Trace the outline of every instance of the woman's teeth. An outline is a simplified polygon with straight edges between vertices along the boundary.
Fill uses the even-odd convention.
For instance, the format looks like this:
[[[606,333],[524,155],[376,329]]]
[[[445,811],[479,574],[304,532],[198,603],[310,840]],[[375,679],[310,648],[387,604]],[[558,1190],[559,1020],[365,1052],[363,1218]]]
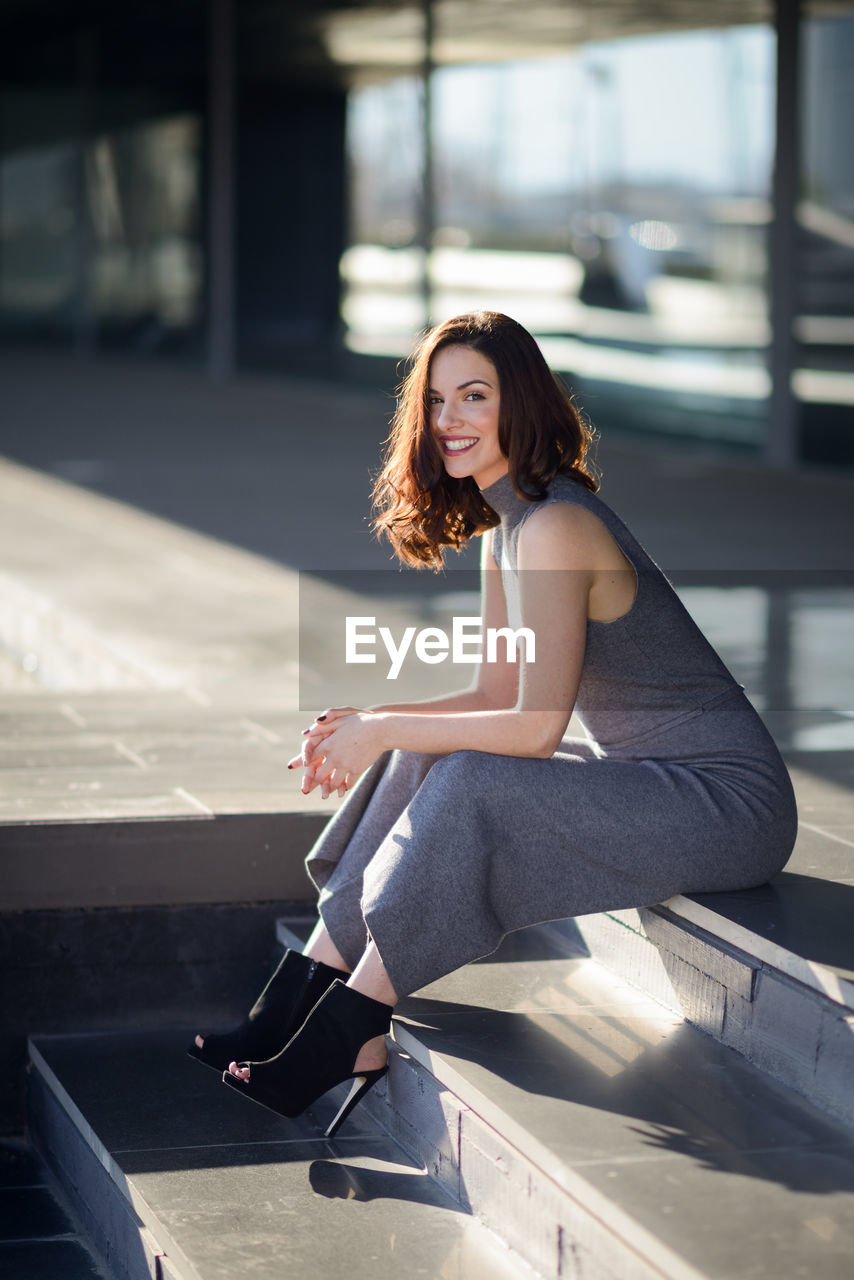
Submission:
[[[477,438],[453,439],[455,440],[445,439],[442,446],[449,452],[460,452],[472,446],[477,442]]]

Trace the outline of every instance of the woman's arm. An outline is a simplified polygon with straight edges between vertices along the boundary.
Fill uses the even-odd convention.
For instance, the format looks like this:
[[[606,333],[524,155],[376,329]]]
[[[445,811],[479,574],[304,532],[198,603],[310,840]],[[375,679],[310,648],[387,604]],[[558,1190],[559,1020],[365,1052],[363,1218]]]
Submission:
[[[353,714],[350,709],[332,709],[310,730],[302,761],[309,765],[302,788],[307,792],[320,783],[324,796],[353,780],[383,752],[392,748],[441,754],[468,749],[506,755],[549,758],[562,739],[574,705],[584,657],[589,594],[594,577],[593,552],[585,535],[586,523],[571,504],[553,504],[531,515],[520,533],[518,557],[522,624],[535,633],[535,659],[482,665],[473,699],[459,706],[435,703],[427,714],[422,704]],[[485,568],[484,622],[494,626],[507,625],[507,611],[495,562]]]
[[[374,706],[368,709],[376,713],[433,715],[490,710],[515,706],[518,693],[518,665],[507,660],[505,650],[501,648],[501,661],[490,663],[483,662],[476,667],[476,674],[468,689],[441,695],[431,699],[409,703],[393,703]],[[507,608],[500,573],[492,553],[492,531],[488,530],[481,536],[481,561],[480,565],[482,634],[486,635],[489,629],[507,627]]]
[[[557,503],[531,515],[521,531],[518,552],[521,621],[535,636],[535,660],[526,660],[524,642],[519,663],[482,664],[483,681],[490,695],[488,708],[461,713],[446,712],[429,718],[410,713],[384,713],[382,731],[385,742],[402,749],[436,752],[470,749],[508,755],[550,758],[564,735],[573,708],[584,659],[589,594],[594,574],[582,566],[589,563],[589,549],[579,538],[582,522],[575,518],[575,507]],[[491,619],[489,625],[507,626],[507,613],[502,591],[502,614]],[[493,565],[500,589],[500,576]]]

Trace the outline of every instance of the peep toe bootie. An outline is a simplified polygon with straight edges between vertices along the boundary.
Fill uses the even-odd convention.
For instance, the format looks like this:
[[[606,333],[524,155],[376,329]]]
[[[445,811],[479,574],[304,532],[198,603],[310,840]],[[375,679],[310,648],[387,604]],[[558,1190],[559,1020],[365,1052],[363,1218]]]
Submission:
[[[327,1091],[348,1079],[353,1082],[347,1098],[325,1133],[325,1137],[332,1137],[358,1102],[387,1073],[388,1065],[370,1071],[354,1072],[353,1067],[362,1046],[369,1040],[389,1032],[393,1007],[375,1000],[337,980],[333,982],[318,1002],[303,1025],[281,1052],[268,1061],[239,1063],[250,1068],[250,1078],[244,1082],[227,1071],[223,1075],[224,1082],[253,1101],[284,1117],[295,1118]]]
[[[187,1051],[190,1056],[220,1072],[224,1072],[232,1061],[269,1058],[285,1045],[300,1026],[318,1000],[333,981],[348,978],[347,973],[288,949],[245,1020],[229,1031],[205,1035],[202,1048],[192,1042]]]

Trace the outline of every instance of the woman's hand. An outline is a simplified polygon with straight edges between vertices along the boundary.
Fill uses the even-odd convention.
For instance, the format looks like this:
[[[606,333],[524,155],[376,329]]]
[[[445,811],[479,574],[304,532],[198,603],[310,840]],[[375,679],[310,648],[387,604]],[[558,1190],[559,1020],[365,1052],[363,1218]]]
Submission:
[[[305,732],[302,751],[289,762],[288,768],[303,766],[302,792],[307,795],[319,785],[324,800],[336,789],[341,797],[360,774],[370,767],[387,747],[381,739],[382,716],[354,707],[327,708]]]

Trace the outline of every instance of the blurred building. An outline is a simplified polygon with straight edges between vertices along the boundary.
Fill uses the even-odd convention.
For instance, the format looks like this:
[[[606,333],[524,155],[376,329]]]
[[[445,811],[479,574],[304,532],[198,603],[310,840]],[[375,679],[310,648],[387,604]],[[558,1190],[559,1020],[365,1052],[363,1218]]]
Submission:
[[[854,0],[706,0],[526,0],[422,0],[417,4],[324,0],[160,0],[127,9],[101,0],[0,0],[0,331],[5,342],[61,343],[85,355],[111,350],[205,362],[218,378],[240,365],[384,379],[427,321],[481,306],[508,311],[536,333],[553,365],[567,373],[595,421],[629,430],[695,436],[751,450],[774,465],[809,459],[854,465]]]

